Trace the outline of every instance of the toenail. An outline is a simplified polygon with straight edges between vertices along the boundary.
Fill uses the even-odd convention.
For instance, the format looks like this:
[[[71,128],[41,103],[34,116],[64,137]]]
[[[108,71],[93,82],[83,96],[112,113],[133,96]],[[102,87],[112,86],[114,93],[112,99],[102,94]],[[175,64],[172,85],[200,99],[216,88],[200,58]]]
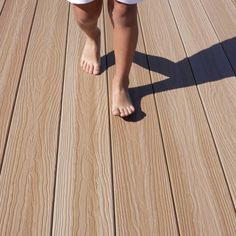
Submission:
[[[127,112],[125,108],[124,110],[124,114],[127,115],[129,114]]]
[[[132,106],[130,106],[130,109],[133,111],[135,111],[135,108]]]
[[[92,75],[94,67],[92,64],[90,67],[90,69],[89,73],[91,73]]]
[[[83,70],[86,70],[87,63],[85,62],[83,65]]]
[[[94,67],[94,71],[96,71],[96,72],[100,70],[100,66],[99,65],[95,65]]]
[[[128,113],[131,114],[132,112],[132,110],[128,107],[127,106]]]
[[[93,69],[94,73],[99,73],[99,70],[95,69],[94,70]]]
[[[125,112],[124,109],[119,109],[121,110],[120,114],[122,117],[125,116]]]
[[[120,113],[118,108],[116,108],[112,110],[113,115],[119,115]]]
[[[90,65],[88,64],[86,68],[86,72],[89,73]]]

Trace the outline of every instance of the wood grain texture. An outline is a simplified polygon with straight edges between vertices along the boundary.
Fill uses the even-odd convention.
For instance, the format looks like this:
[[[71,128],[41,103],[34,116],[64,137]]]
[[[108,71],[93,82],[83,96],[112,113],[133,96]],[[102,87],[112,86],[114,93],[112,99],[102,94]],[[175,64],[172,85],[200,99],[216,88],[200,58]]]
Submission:
[[[53,224],[53,235],[57,236],[62,235],[114,235],[113,203],[112,198],[110,147],[107,95],[106,73],[104,72],[98,76],[89,75],[80,68],[80,59],[85,41],[85,35],[77,25],[73,15],[73,9],[71,4],[66,63],[61,127],[59,149],[57,176]],[[105,67],[104,44],[104,34],[103,19],[101,15],[99,19],[99,26],[102,32],[101,43],[102,67]]]
[[[68,6],[65,1],[56,0],[52,1],[39,1],[26,56],[12,121],[1,174],[0,185],[0,207],[1,211],[0,224],[0,235],[50,235],[52,207],[54,191],[54,177],[56,161],[61,94],[65,51],[65,44],[67,24]]]
[[[236,8],[236,0],[232,0],[232,1],[234,4]]]
[[[236,140],[236,84],[235,74],[215,33],[200,2],[196,1],[181,1],[173,0],[171,2],[172,8],[184,42],[187,53],[189,57],[195,78],[198,84],[199,91],[209,122],[216,144],[222,164],[226,172],[235,206],[236,192],[235,178],[236,174],[235,162],[236,150],[235,146]],[[229,23],[232,27],[233,22],[233,18],[231,18],[231,25],[226,16],[221,19]],[[188,20],[193,17],[195,21]]]
[[[149,72],[136,64],[141,63],[143,67],[147,67],[147,60],[145,55],[140,54],[145,52],[142,35],[140,32],[139,36],[136,56],[130,72],[130,94],[136,108],[136,114],[126,120],[119,117],[110,116],[111,128],[112,152],[114,182],[116,233],[121,236],[132,235],[178,235],[178,231],[168,175],[160,130],[158,123],[158,118],[152,91]],[[111,84],[115,71],[113,48],[112,27],[106,8],[105,7],[106,18],[105,24],[106,32],[106,48],[108,55],[108,60],[109,104],[111,109]]]
[[[172,185],[180,231],[180,235],[234,235],[236,227],[235,222],[235,214],[234,210],[221,167],[208,124],[188,61],[173,17],[168,2],[164,0],[158,2],[151,0],[140,6],[140,15],[149,62],[151,71],[151,75],[154,85],[155,96],[160,118],[161,127],[168,166]],[[186,37],[186,47],[192,47],[195,42],[191,35],[203,29],[192,29],[191,24],[199,25],[197,17],[192,19],[191,10],[186,3],[178,4],[174,1],[173,11],[181,11],[181,16],[186,12],[186,19],[179,20],[177,24],[186,24],[190,32],[184,34],[183,37]],[[196,12],[201,15],[199,17],[204,17],[204,13]]]
[[[223,47],[224,51],[230,62],[234,70],[235,73],[236,71],[236,9],[233,4],[231,0],[217,0],[213,2],[214,1],[208,0],[201,0],[203,6],[208,16],[221,43]]]
[[[27,48],[27,44],[30,33],[30,28],[31,26],[36,5],[36,0],[29,1],[25,0],[21,1],[8,0],[5,5],[2,13],[0,17],[0,86],[0,120],[1,118],[0,127],[0,167],[3,160],[3,156],[7,135],[11,120],[12,112],[14,106],[17,89],[20,78],[21,70],[23,65],[25,52]]]
[[[235,102],[236,96],[235,94],[236,90],[236,77],[232,75],[234,75],[236,71],[236,9],[233,4],[230,0],[217,0],[213,2],[208,0],[202,0],[202,3],[207,13],[216,32],[228,59],[234,72],[234,74],[231,70],[231,75],[234,83],[228,86],[232,91],[229,95],[233,94],[233,97],[228,97],[227,108],[220,112],[224,113],[224,117],[213,125],[212,129],[215,134],[218,147],[221,154],[221,159],[232,195],[234,203],[236,209],[236,158],[235,160],[236,152],[236,146],[235,148],[236,140],[236,106]],[[219,122],[224,123],[221,126],[224,131],[224,136],[222,136],[222,132],[218,128]],[[225,103],[221,105],[225,108]],[[223,139],[224,143],[221,143]],[[229,79],[227,78],[221,78],[224,79]],[[232,85],[234,87],[229,87]]]
[[[95,77],[83,72],[80,68],[80,58],[85,38],[73,18],[71,4],[64,0],[6,0],[0,16],[0,164],[0,210],[0,236],[61,235],[113,235],[126,236],[141,235],[236,236],[235,194],[235,100],[235,29],[236,0],[192,0],[148,0],[138,4],[139,10],[139,40],[130,75],[130,93],[137,111],[136,115],[126,119],[111,116],[111,81],[115,72],[115,61],[112,42],[112,29],[107,10],[107,0],[104,1],[105,19],[100,15],[99,26],[102,31],[102,74]],[[5,1],[0,0],[0,9]]]
[[[6,0],[0,0],[0,14],[2,12],[4,5],[4,4]]]

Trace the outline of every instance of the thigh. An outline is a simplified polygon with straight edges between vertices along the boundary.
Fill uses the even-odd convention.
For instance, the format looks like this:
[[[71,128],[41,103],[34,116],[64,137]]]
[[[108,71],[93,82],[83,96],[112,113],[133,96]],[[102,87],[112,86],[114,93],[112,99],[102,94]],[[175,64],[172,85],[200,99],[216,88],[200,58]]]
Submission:
[[[136,9],[137,7],[137,3],[142,1],[144,0],[107,0],[108,2],[108,10],[111,11],[114,9]]]
[[[99,17],[101,12],[103,1],[104,0],[66,0],[73,4],[73,10],[75,14],[75,16],[86,20],[87,19],[95,19]]]
[[[141,1],[143,0],[107,0],[108,2],[108,7],[109,13],[111,16],[113,12],[114,13],[120,15],[125,15],[136,14],[137,12],[137,5],[136,3]]]
[[[131,5],[136,4],[144,0],[112,0],[115,1],[126,4]]]

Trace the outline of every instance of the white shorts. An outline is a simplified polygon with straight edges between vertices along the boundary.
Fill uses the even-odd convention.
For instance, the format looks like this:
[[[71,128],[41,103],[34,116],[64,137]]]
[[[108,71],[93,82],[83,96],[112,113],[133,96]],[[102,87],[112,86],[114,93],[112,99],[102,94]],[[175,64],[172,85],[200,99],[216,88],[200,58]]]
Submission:
[[[66,0],[70,2],[70,3],[79,4],[83,4],[88,3],[93,1],[95,0]],[[118,0],[116,1],[128,4],[135,4],[144,0]]]

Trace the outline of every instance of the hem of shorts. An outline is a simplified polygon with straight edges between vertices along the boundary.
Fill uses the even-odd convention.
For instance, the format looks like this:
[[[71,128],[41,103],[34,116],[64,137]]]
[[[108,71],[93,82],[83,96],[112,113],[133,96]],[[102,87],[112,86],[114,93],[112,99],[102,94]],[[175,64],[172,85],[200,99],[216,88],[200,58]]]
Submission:
[[[84,4],[89,3],[95,0],[83,0],[85,1],[81,0],[66,0],[70,2],[70,3],[77,4]]]
[[[134,1],[130,0],[132,1],[128,3],[124,0],[115,0],[122,3],[129,4],[129,5],[132,4],[136,4],[143,1],[144,0],[132,0]]]
[[[95,0],[66,0],[70,2],[70,3],[77,4],[83,4],[90,3]],[[134,1],[131,0],[131,2],[127,3],[126,0],[116,0],[116,1],[127,4],[134,4],[144,1],[142,0],[132,0]]]

